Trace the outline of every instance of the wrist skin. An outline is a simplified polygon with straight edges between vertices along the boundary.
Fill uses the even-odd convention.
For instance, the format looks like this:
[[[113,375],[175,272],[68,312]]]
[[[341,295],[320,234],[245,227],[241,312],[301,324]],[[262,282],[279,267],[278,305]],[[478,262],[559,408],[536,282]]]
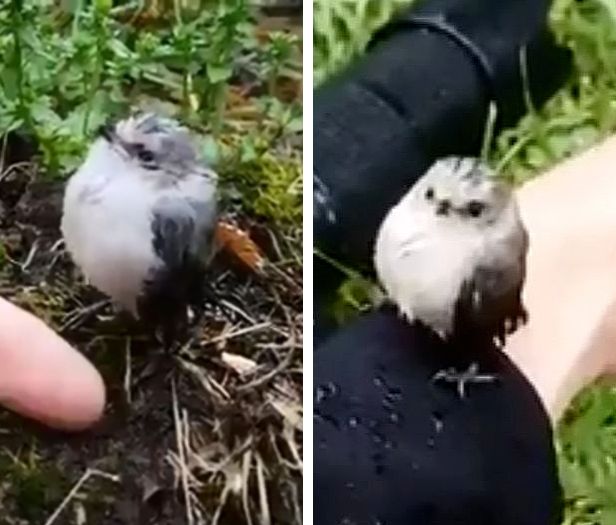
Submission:
[[[616,371],[616,137],[612,137],[601,144],[566,162],[522,186],[518,193],[521,214],[529,233],[529,249],[523,299],[529,314],[529,322],[509,338],[505,350],[535,386],[553,420],[557,421],[572,399],[582,388],[598,378]]]

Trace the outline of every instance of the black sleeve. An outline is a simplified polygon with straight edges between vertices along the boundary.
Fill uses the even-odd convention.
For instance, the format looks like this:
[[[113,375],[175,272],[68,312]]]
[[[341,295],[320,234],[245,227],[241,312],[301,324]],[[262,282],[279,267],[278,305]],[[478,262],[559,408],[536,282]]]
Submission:
[[[530,97],[536,106],[541,105],[562,85],[569,71],[570,53],[556,45],[547,28],[548,0],[425,0],[419,1],[376,35],[373,45],[361,60],[316,90],[314,100],[314,228],[315,244],[335,258],[356,266],[369,267],[373,244],[377,229],[386,212],[437,158],[448,154],[475,155],[480,151],[490,100],[496,101],[499,115],[497,129],[514,124],[527,110],[519,50],[526,48]]]
[[[432,333],[420,327],[407,324],[392,310],[384,309],[365,316],[341,330],[315,352],[314,427],[314,520],[321,525],[558,525],[561,519],[562,496],[557,474],[550,422],[533,388],[506,356],[494,348],[484,348],[471,358],[478,361],[482,372],[496,375],[496,382],[468,385],[466,397],[460,399],[454,385],[432,381],[436,373],[454,362],[465,365],[460,356],[451,356]]]

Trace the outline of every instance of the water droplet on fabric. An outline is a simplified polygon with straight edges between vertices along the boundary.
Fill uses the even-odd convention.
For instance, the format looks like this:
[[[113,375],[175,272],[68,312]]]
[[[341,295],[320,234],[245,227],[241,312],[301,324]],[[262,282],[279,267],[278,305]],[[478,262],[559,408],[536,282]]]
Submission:
[[[444,426],[443,415],[440,411],[436,410],[434,411],[433,411],[431,416],[433,425],[435,430],[436,434],[440,434],[442,431]]]
[[[381,475],[385,470],[385,465],[384,467],[383,460],[384,456],[381,452],[377,452],[373,454],[372,453],[371,458],[374,464],[375,472],[377,475]]]
[[[327,396],[327,394],[325,388],[321,386],[320,386],[316,388],[315,397],[315,402],[316,404],[320,404]]]
[[[328,397],[335,397],[338,393],[339,392],[339,388],[336,384],[332,382],[328,382],[326,386],[328,390]]]
[[[336,420],[333,416],[326,414],[322,414],[321,416],[323,420],[329,423],[337,429],[339,430],[340,429],[340,425],[337,419]]]
[[[396,387],[390,387],[388,393],[393,396],[397,396],[401,397],[402,393],[402,391],[400,388]]]
[[[317,387],[315,393],[315,404],[319,404],[329,398],[333,398],[338,394],[340,389],[337,385],[332,382],[329,382],[324,385]]]
[[[394,403],[399,402],[402,398],[401,394],[396,392],[395,392],[390,391],[385,394],[385,400],[390,403]]]
[[[433,96],[435,100],[441,100],[445,98],[448,94],[448,90],[445,88],[440,88],[435,92],[434,96]]]

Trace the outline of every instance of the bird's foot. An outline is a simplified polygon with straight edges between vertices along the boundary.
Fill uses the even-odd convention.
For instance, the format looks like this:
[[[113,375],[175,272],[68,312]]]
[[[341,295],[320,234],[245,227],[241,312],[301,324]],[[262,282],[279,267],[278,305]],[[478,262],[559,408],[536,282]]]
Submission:
[[[67,314],[62,325],[58,331],[62,332],[68,329],[74,330],[83,324],[90,318],[101,311],[112,303],[107,299],[103,299],[86,307],[78,308]]]
[[[514,315],[505,319],[504,324],[504,331],[506,335],[511,335],[519,328],[527,323],[528,317],[527,312],[523,309]]]
[[[449,333],[446,331],[447,330],[434,328],[434,330],[437,335],[442,341],[447,342],[447,341],[449,337]]]
[[[471,383],[492,383],[496,381],[497,377],[493,375],[479,373],[479,367],[477,363],[472,363],[465,371],[459,371],[452,367],[438,372],[433,376],[432,380],[433,382],[442,381],[449,383],[455,383],[460,398],[465,398],[467,385]]]
[[[526,324],[528,320],[528,314],[524,307],[520,305],[517,311],[505,318],[496,331],[494,335],[494,341],[497,347],[501,349],[504,349],[507,337],[515,333],[518,329]]]
[[[183,348],[190,344],[198,336],[200,327],[198,323],[194,320],[191,321],[187,316],[186,320],[178,323],[164,324],[156,328],[153,335],[156,341],[162,349],[163,353],[170,355],[178,354]]]
[[[524,325],[528,323],[528,312],[525,307],[520,297],[516,309],[512,316],[512,327],[513,331]]]
[[[189,306],[187,310],[187,329],[190,331],[197,331],[205,315],[205,310],[203,305],[197,305],[195,306]]]
[[[173,355],[179,346],[177,332],[174,326],[161,325],[155,328],[152,333],[154,339],[159,346],[160,350],[163,355]]]
[[[516,329],[528,323],[528,313],[525,307],[521,303],[519,310],[516,320],[516,322],[515,329]]]

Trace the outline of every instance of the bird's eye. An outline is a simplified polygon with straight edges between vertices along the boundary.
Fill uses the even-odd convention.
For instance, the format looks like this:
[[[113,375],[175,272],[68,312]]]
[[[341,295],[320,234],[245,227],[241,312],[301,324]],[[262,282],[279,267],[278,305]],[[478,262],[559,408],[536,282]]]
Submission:
[[[428,188],[425,194],[426,201],[427,200],[432,200],[434,197],[434,190],[431,186],[430,188]]]
[[[147,149],[143,147],[141,147],[137,149],[137,155],[140,161],[148,163],[153,161],[154,160],[154,156],[152,152]]]
[[[485,209],[485,203],[478,201],[470,201],[467,206],[467,211],[470,216],[476,218],[480,216],[483,212]]]

